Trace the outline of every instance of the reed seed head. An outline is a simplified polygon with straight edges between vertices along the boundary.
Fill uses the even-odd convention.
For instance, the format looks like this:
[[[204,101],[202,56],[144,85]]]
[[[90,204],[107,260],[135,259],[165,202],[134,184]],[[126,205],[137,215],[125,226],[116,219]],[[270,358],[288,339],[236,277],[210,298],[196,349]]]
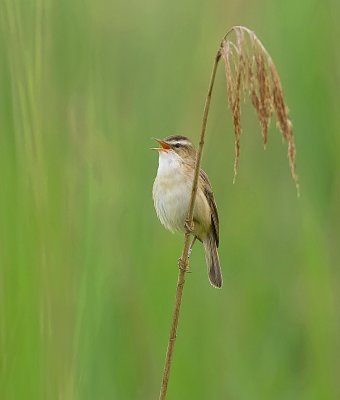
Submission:
[[[235,26],[225,36],[221,44],[219,51],[224,61],[226,77],[228,104],[233,116],[233,120],[235,140],[234,180],[235,182],[240,154],[240,139],[242,130],[241,123],[241,98],[249,97],[254,108],[255,108],[262,131],[263,144],[266,148],[268,138],[268,131],[273,114],[275,114],[278,128],[281,132],[284,139],[288,144],[288,156],[291,174],[299,196],[299,187],[298,178],[295,168],[295,146],[292,129],[292,124],[289,118],[288,108],[285,102],[280,78],[276,68],[268,52],[253,31],[241,26]],[[232,32],[235,34],[236,40],[234,41],[227,39]]]

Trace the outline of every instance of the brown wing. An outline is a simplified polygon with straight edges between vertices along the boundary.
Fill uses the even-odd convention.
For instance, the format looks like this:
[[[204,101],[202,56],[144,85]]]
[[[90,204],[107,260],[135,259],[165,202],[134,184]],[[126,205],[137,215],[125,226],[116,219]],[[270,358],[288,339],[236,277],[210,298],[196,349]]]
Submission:
[[[217,208],[214,198],[213,192],[207,175],[201,168],[200,173],[200,178],[202,179],[203,183],[204,193],[209,204],[211,212],[211,221],[214,235],[217,247],[219,246],[219,220]]]

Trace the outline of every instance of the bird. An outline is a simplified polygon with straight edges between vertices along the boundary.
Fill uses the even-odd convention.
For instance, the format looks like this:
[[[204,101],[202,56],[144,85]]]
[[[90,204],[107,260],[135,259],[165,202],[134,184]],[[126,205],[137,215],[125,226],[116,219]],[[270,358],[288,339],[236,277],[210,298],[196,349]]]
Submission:
[[[173,233],[186,231],[186,222],[192,190],[197,152],[193,144],[186,136],[174,135],[161,139],[155,139],[161,147],[153,147],[159,154],[159,160],[157,174],[153,186],[153,202],[159,220],[166,229]],[[197,238],[202,243],[204,248],[209,280],[212,286],[216,288],[222,288],[223,281],[218,252],[219,240],[219,218],[214,196],[207,174],[200,168],[193,217],[193,227],[192,231],[193,239],[190,247],[189,256]]]

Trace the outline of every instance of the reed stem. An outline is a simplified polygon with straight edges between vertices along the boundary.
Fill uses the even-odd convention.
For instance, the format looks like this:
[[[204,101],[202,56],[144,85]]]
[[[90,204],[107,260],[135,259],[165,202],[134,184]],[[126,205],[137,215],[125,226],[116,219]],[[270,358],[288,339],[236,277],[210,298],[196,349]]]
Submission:
[[[189,261],[188,257],[190,245],[190,235],[192,230],[194,206],[196,197],[200,167],[204,143],[206,129],[211,99],[218,63],[221,57],[219,49],[215,57],[207,95],[204,109],[201,132],[199,145],[197,154],[194,177],[189,208],[188,215],[186,221],[186,230],[181,258],[179,260],[179,269],[176,293],[176,298],[168,344],[159,400],[165,400],[166,398],[174,348],[177,335],[177,330],[185,280],[185,275],[189,268]]]

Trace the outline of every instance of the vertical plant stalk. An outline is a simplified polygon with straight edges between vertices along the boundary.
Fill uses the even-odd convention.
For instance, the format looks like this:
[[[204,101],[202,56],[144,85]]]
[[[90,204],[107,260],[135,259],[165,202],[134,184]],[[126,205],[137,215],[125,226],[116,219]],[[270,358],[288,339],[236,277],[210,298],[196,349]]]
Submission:
[[[228,102],[233,118],[235,141],[234,182],[236,176],[240,154],[241,122],[241,100],[242,96],[248,95],[257,114],[262,130],[263,145],[266,146],[269,126],[272,115],[276,115],[277,125],[284,139],[288,145],[288,157],[291,174],[299,195],[299,188],[298,177],[295,170],[295,145],[292,130],[292,125],[288,115],[288,108],[284,100],[283,91],[279,75],[269,54],[254,32],[243,26],[234,26],[227,32],[222,41],[215,57],[205,104],[198,150],[189,208],[185,224],[186,229],[182,254],[179,260],[179,270],[176,293],[176,298],[169,338],[159,400],[165,400],[166,398],[174,348],[175,344],[186,273],[190,264],[188,258],[190,243],[190,237],[193,226],[193,216],[201,161],[208,117],[216,73],[219,61],[223,59],[225,66]],[[236,43],[226,39],[232,33],[236,34]]]
[[[172,360],[173,352],[177,335],[177,329],[183,292],[185,281],[185,275],[188,270],[189,264],[189,259],[188,259],[190,244],[190,237],[192,229],[194,205],[196,197],[201,160],[208,117],[211,100],[212,92],[214,85],[217,67],[221,56],[219,50],[215,57],[207,95],[204,109],[200,140],[197,154],[194,177],[189,208],[188,215],[186,221],[186,230],[182,254],[179,260],[179,269],[176,293],[176,298],[169,338],[161,389],[159,399],[162,400],[166,399],[169,378]]]

